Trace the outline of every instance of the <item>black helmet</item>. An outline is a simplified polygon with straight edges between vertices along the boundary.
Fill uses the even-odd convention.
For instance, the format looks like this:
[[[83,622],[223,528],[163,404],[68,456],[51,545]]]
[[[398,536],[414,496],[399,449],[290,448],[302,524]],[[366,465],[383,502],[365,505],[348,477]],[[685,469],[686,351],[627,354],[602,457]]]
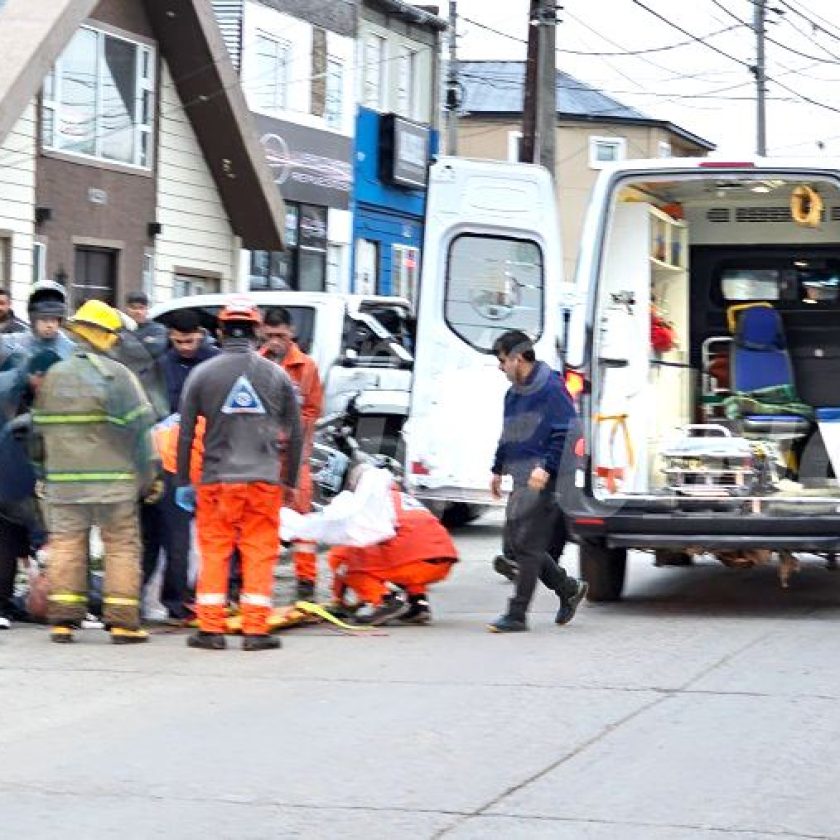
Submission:
[[[30,321],[38,316],[45,317],[56,317],[62,319],[66,318],[67,312],[66,293],[64,287],[54,281],[47,280],[34,283],[28,299],[27,309]]]

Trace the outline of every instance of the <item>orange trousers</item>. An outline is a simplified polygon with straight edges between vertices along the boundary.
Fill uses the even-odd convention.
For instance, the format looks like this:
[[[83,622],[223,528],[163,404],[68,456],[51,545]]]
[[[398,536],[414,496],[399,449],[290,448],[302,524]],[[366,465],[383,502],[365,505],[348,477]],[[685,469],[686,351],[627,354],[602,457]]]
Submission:
[[[315,583],[317,579],[317,543],[297,539],[292,546],[294,571],[297,579]],[[295,491],[295,501],[293,508],[297,513],[306,514],[311,511],[312,493],[312,481],[310,468],[308,463],[304,462],[301,466]]]
[[[258,482],[237,484],[201,484],[197,489],[196,527],[201,560],[196,587],[196,610],[200,629],[206,632],[223,633],[225,628],[230,556],[238,546],[241,558],[243,582],[240,597],[244,634],[263,634],[268,632],[268,619],[272,606],[274,568],[279,552],[279,511],[283,500],[280,486]]]
[[[386,568],[378,562],[382,556],[376,545],[366,549],[343,546],[337,546],[330,550],[327,559],[333,573],[333,594],[339,600],[345,588],[353,589],[360,600],[377,606],[388,592],[387,583],[392,583],[406,590],[409,595],[423,595],[429,585],[445,579],[451,571],[454,561],[431,562],[423,560],[406,563]]]

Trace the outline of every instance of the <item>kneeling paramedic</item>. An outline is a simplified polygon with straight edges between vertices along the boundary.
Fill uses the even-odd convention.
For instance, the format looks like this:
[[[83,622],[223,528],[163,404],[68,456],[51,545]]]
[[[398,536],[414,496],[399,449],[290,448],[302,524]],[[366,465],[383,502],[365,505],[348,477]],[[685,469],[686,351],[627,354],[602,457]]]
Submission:
[[[457,551],[447,531],[427,508],[412,497],[400,491],[390,470],[364,463],[345,470],[339,483],[350,486],[321,511],[297,518],[284,511],[283,534],[291,538],[294,534],[335,546],[328,554],[328,561],[333,571],[333,594],[337,606],[346,607],[346,590],[352,590],[360,603],[353,616],[359,623],[379,625],[398,618],[410,623],[427,624],[431,619],[426,587],[447,577],[458,559]]]
[[[138,497],[152,492],[157,480],[158,467],[151,440],[152,409],[136,377],[123,365],[103,355],[115,345],[122,322],[118,312],[100,300],[89,300],[66,325],[79,345],[71,357],[52,365],[40,385],[34,405],[34,422],[44,441],[45,491],[50,547],[47,574],[49,583],[48,620],[52,626],[51,639],[57,642],[72,642],[74,630],[86,616],[89,537],[91,526],[99,526],[105,551],[103,618],[114,643],[147,642],[148,636],[139,626],[140,558]]]
[[[181,424],[178,442],[176,502],[185,509],[196,509],[197,536],[201,558],[196,590],[196,609],[200,630],[187,639],[190,647],[216,650],[224,648],[230,557],[237,547],[242,560],[243,583],[240,600],[243,622],[243,650],[260,650],[280,647],[280,640],[269,635],[268,618],[272,607],[273,571],[279,552],[279,513],[282,502],[281,461],[285,466],[284,484],[290,491],[291,502],[299,470],[303,443],[296,393],[289,377],[276,365],[260,357],[253,348],[261,321],[259,310],[247,299],[232,300],[218,315],[223,352],[194,370],[185,384],[180,406]],[[197,418],[205,419],[204,453],[200,484],[195,489],[190,483],[190,463]],[[286,440],[287,451],[281,460],[280,437]]]

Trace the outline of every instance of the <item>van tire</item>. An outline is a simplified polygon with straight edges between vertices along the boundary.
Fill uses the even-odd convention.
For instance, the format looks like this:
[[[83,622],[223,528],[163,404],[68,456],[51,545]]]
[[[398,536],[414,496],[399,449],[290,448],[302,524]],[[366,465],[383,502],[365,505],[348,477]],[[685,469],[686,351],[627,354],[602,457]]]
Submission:
[[[448,528],[457,528],[462,527],[478,519],[486,510],[485,506],[477,505],[473,505],[461,502],[455,502],[446,506],[440,518],[443,525]]]
[[[625,549],[611,549],[600,543],[584,543],[579,546],[580,575],[589,585],[588,600],[595,602],[607,602],[620,600],[625,580],[627,553]]]

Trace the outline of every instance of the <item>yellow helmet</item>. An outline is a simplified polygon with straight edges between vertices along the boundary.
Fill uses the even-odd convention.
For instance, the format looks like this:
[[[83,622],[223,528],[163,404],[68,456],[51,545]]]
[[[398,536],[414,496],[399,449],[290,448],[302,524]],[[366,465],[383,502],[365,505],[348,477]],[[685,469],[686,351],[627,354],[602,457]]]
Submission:
[[[84,325],[93,326],[111,332],[116,332],[124,325],[118,311],[104,302],[96,299],[91,299],[82,304],[69,321],[69,325]]]
[[[110,350],[116,343],[118,339],[117,331],[122,327],[122,320],[119,312],[104,302],[96,299],[91,299],[82,304],[71,319],[67,323],[67,327],[78,336],[84,339],[101,353]]]

